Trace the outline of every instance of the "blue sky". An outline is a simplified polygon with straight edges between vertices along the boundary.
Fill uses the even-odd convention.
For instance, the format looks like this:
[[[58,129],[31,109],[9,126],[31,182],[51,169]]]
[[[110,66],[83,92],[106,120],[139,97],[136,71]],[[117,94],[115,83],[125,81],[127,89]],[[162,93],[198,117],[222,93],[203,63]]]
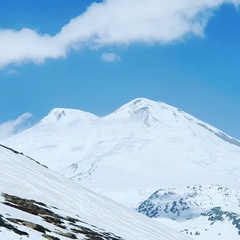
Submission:
[[[235,5],[218,0],[205,0],[195,1],[181,0],[177,1],[147,0],[110,0],[93,4],[97,1],[65,0],[45,0],[37,1],[27,0],[17,1],[0,1],[0,136],[8,136],[27,124],[34,123],[46,115],[52,108],[59,107],[75,108],[91,112],[99,116],[103,116],[110,113],[122,105],[135,98],[142,97],[164,102],[179,108],[239,139],[240,134],[240,13],[237,9],[238,0],[232,1]]]

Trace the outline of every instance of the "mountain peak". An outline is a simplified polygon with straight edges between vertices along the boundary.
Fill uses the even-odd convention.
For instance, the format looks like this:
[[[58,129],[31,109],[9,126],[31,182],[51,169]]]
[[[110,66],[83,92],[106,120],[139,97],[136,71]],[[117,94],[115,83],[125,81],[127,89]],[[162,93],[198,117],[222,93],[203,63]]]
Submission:
[[[80,110],[65,108],[53,108],[46,117],[42,119],[41,123],[58,122],[64,123],[68,123],[74,121],[80,121],[84,120],[93,121],[97,119],[98,117],[95,115],[91,113],[82,111]]]
[[[122,106],[119,110],[122,109],[128,108],[132,109],[147,108],[156,107],[160,105],[158,104],[162,104],[161,102],[157,102],[146,98],[137,98],[133,100],[126,104]]]
[[[79,110],[65,109],[55,109],[39,124],[11,138],[2,141],[2,143],[31,156],[50,168],[68,177],[81,180],[82,185],[105,192],[119,191],[124,193],[126,189],[133,189],[134,195],[132,199],[123,202],[127,204],[135,204],[139,198],[138,189],[159,188],[158,184],[168,187],[172,186],[187,185],[190,180],[192,184],[219,184],[239,188],[240,168],[239,162],[240,150],[240,142],[234,139],[215,128],[174,107],[161,102],[156,102],[141,97],[126,104],[111,114],[102,118],[98,118],[94,115]],[[139,176],[139,181],[132,180],[135,175]],[[50,156],[52,161],[47,161]],[[116,199],[120,201],[116,193]]]
[[[159,123],[160,122],[157,116],[156,112],[158,111],[159,107],[162,109],[164,104],[160,102],[158,102],[145,98],[137,98],[124,105],[111,114],[106,117],[111,119],[118,120],[122,120],[133,121],[134,123],[138,122],[137,123],[146,127],[149,127],[153,125],[157,122]]]
[[[129,102],[129,104],[137,105],[141,105],[150,106],[157,103],[156,101],[151,100],[147,98],[137,98]]]
[[[54,115],[57,121],[61,119],[62,117],[66,116],[66,113],[64,109],[58,108],[53,109],[50,113],[50,114]]]

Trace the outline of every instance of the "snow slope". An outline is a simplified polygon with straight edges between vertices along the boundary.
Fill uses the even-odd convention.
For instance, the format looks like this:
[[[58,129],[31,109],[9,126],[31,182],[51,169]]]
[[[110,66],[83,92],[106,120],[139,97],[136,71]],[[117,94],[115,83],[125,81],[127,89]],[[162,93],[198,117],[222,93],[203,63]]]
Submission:
[[[70,178],[80,180],[81,184],[127,205],[136,207],[138,203],[144,200],[153,192],[160,188],[177,187],[190,185],[202,185],[217,184],[236,189],[240,188],[240,141],[178,109],[161,102],[157,102],[142,98],[139,98],[128,103],[109,115],[99,118],[92,114],[70,109],[54,109],[34,127],[1,142],[33,157],[50,168]]]
[[[226,239],[236,240],[240,238],[240,192],[235,190],[215,185],[209,186],[191,186],[179,188],[160,189],[154,193],[137,208],[139,212],[152,218],[165,218],[172,219],[176,221],[175,225],[170,223],[173,226],[178,230],[192,236],[193,239],[200,240],[209,239],[228,240]]]
[[[82,187],[76,182],[67,179],[42,166],[31,159],[13,150],[8,149],[1,145],[0,152],[0,239],[7,239],[11,240],[22,239],[50,239],[54,240],[75,239],[80,239],[137,240],[150,240],[155,239],[164,240],[189,239],[165,226],[143,216],[123,206]]]

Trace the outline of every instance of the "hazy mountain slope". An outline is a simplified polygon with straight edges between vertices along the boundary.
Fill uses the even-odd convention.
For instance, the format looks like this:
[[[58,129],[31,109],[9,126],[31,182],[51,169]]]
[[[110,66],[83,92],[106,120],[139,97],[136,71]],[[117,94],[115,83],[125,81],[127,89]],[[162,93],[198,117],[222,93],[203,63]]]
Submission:
[[[209,185],[216,184],[236,188],[240,187],[240,142],[217,129],[176,108],[160,102],[156,102],[146,99],[136,99],[125,105],[108,116],[99,118],[91,114],[76,110],[66,109],[55,109],[35,126],[9,139],[4,139],[3,143],[36,158],[43,164],[67,177],[81,180],[81,184],[104,194],[116,200],[125,204],[137,203],[145,199],[147,195],[162,187],[176,187],[197,184]]]
[[[211,239],[225,240],[227,239],[236,240],[240,238],[240,192],[235,190],[219,186],[215,186],[191,186],[179,188],[160,189],[154,193],[139,206],[137,210],[141,213],[153,218],[167,218],[175,220],[179,225],[170,224],[180,231],[192,236],[193,239],[200,239],[198,240]]]
[[[57,174],[19,153],[0,146],[0,238],[13,240],[18,239],[51,239],[56,240],[63,239],[100,239],[117,240],[126,239],[132,240],[173,239],[188,239],[167,227],[157,224],[153,221],[106,198],[96,194],[84,188],[80,187],[80,185]]]

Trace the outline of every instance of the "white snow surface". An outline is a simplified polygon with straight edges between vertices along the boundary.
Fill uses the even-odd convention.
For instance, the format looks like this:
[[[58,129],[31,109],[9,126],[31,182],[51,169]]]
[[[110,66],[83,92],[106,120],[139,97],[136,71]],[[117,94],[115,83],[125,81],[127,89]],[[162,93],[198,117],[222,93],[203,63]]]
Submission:
[[[62,216],[68,216],[79,219],[93,228],[97,228],[114,234],[126,240],[149,240],[156,239],[163,240],[190,239],[187,237],[178,233],[162,224],[160,224],[137,213],[115,202],[86,189],[79,184],[72,180],[67,179],[42,166],[34,161],[22,155],[0,146],[0,205],[0,217],[5,219],[10,218],[19,219],[39,224],[52,231],[50,234],[64,240],[69,238],[57,235],[54,231],[58,230],[58,227],[44,221],[38,216],[22,211],[10,206],[3,204],[4,196],[1,194],[5,193],[27,199],[31,199],[45,204]],[[0,239],[7,239],[11,240],[24,239],[44,239],[39,231],[34,230],[22,225],[14,224],[19,230],[27,232],[30,236],[20,236],[12,231],[0,226]],[[83,235],[78,234],[78,239],[86,239]]]
[[[240,141],[231,137],[219,130],[174,107],[161,102],[157,102],[143,98],[139,98],[128,103],[106,117],[99,117],[79,110],[65,109],[54,109],[43,119],[33,127],[10,138],[2,140],[2,143],[36,159],[43,164],[69,178],[80,180],[81,184],[126,205],[135,207],[148,196],[159,188],[177,187],[191,185],[202,185],[217,184],[236,189],[240,189]]]
[[[224,211],[234,212],[240,214],[240,192],[236,190],[220,186],[214,185],[209,186],[190,186],[178,188],[161,189],[153,193],[147,200],[143,202],[139,208],[139,211],[145,213],[143,214],[152,215],[151,217],[162,217],[180,220],[184,219],[188,219],[196,217],[199,217],[201,213],[204,213],[214,207],[220,207]]]
[[[154,193],[139,206],[138,211],[150,217],[159,219],[159,221],[167,223],[177,230],[191,236],[193,239],[200,240],[210,239],[223,240],[236,240],[240,238],[240,193],[239,191],[215,185],[209,186],[191,186],[176,188],[160,189]],[[176,220],[171,222],[169,219]]]
[[[165,224],[169,225],[180,232],[184,233],[192,238],[192,239],[197,240],[239,240],[239,234],[238,234],[236,229],[232,223],[232,222],[227,220],[227,219],[222,222],[218,222],[220,221],[214,223],[209,221],[206,217],[200,217],[195,219],[191,219],[187,221],[183,221],[179,222],[172,220],[162,218],[158,218],[159,223]]]

